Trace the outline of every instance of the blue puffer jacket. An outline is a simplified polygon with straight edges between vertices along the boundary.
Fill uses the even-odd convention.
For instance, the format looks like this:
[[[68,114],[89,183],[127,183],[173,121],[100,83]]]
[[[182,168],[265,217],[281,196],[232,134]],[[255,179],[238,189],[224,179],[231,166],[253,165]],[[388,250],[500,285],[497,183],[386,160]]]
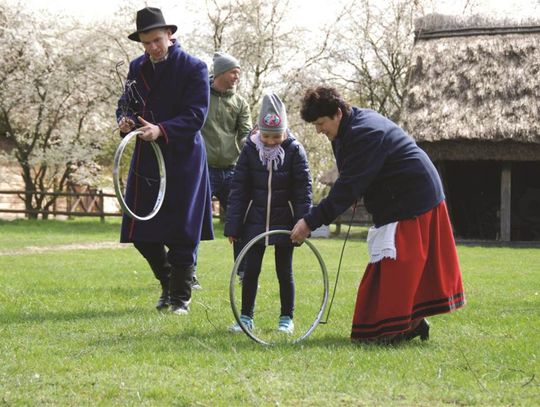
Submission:
[[[303,147],[289,132],[288,137],[281,145],[285,152],[284,162],[276,169],[267,169],[261,162],[255,143],[248,137],[235,167],[228,203],[224,235],[240,238],[246,243],[254,237],[266,231],[281,229],[291,230],[295,223],[307,213],[311,205],[312,195],[312,183],[305,151]],[[260,242],[267,245],[278,244],[292,244],[288,235],[274,235]]]

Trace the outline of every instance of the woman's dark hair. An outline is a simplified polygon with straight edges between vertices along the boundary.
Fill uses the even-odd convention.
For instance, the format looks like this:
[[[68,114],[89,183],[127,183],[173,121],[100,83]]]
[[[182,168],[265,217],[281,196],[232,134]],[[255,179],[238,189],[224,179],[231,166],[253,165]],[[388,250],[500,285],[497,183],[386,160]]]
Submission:
[[[341,96],[335,88],[326,86],[319,86],[307,90],[302,100],[301,112],[301,116],[303,120],[309,123],[316,121],[320,117],[329,116],[327,117],[332,117],[336,115],[339,107],[343,114],[349,114],[351,107],[347,102],[343,100]]]

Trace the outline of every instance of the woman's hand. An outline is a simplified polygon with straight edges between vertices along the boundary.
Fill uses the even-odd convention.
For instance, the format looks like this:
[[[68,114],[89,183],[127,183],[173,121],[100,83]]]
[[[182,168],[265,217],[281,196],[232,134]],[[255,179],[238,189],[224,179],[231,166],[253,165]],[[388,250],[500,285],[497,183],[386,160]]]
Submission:
[[[296,224],[294,227],[290,236],[291,241],[295,244],[302,244],[307,237],[308,237],[311,232],[311,230],[307,224],[304,219],[300,219]]]

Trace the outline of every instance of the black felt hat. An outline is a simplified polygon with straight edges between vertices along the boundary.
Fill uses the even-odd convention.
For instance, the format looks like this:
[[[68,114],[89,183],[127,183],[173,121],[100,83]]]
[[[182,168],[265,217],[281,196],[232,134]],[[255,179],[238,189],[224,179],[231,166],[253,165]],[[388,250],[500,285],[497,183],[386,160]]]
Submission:
[[[173,34],[177,31],[177,26],[175,25],[166,24],[165,20],[162,13],[160,9],[153,7],[147,7],[142,9],[137,12],[136,21],[136,26],[137,30],[128,36],[129,39],[135,41],[140,42],[139,34],[145,32],[155,29],[160,28],[169,28]]]

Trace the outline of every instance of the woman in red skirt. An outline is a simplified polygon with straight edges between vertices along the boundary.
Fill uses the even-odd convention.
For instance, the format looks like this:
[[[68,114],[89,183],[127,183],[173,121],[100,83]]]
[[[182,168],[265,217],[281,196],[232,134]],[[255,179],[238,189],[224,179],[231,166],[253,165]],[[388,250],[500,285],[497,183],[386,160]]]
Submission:
[[[322,86],[308,90],[303,99],[301,114],[305,121],[314,124],[318,133],[323,133],[331,142],[339,174],[328,195],[294,226],[291,237],[294,243],[300,243],[314,230],[324,224],[329,224],[362,197],[366,208],[371,215],[375,225],[368,233],[368,248],[370,260],[358,291],[351,337],[354,341],[394,343],[419,337],[423,340],[429,339],[429,325],[425,317],[455,310],[463,306],[465,302],[458,259],[440,177],[429,158],[399,126],[373,110],[351,107],[334,88]]]

